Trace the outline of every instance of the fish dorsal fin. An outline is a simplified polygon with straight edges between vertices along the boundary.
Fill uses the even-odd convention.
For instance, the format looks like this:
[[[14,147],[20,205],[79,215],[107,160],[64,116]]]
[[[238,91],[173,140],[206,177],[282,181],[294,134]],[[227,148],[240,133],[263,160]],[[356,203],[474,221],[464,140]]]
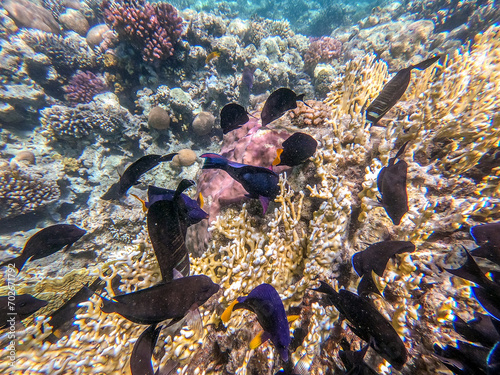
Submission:
[[[272,164],[272,166],[277,166],[281,161],[280,157],[284,150],[282,149],[284,148],[281,148],[277,149],[277,155],[275,159]]]

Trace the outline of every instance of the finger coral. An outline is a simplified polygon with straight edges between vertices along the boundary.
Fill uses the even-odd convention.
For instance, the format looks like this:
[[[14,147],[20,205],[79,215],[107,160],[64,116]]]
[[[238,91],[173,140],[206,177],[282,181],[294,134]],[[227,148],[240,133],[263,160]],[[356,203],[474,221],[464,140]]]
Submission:
[[[143,60],[147,62],[156,62],[171,57],[174,53],[175,48],[179,41],[182,30],[182,18],[178,16],[177,11],[173,6],[167,3],[150,3],[144,0],[107,0],[103,2],[104,16],[106,22],[123,38],[128,41],[137,48],[141,50]]]
[[[89,71],[86,71],[75,74],[71,79],[68,85],[65,89],[67,100],[73,103],[87,103],[91,102],[94,96],[102,92],[106,89],[106,85],[104,81],[93,73]]]

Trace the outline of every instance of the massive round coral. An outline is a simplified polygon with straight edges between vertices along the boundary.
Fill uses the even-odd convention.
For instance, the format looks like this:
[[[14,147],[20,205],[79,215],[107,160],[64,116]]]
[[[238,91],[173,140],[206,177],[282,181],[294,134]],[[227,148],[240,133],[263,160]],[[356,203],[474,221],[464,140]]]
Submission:
[[[167,3],[157,3],[151,4],[143,0],[120,0],[114,1],[105,0],[102,5],[104,13],[105,21],[124,39],[128,41],[137,48],[142,50],[142,57],[145,62],[156,62],[171,57],[174,53],[175,47],[178,43],[182,32],[182,18],[178,16],[177,11],[173,6]]]

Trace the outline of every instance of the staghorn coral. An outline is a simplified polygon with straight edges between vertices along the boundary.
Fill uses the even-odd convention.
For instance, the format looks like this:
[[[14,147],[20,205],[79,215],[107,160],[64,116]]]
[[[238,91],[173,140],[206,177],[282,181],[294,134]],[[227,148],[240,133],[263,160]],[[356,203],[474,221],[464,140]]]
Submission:
[[[104,12],[105,21],[123,38],[128,41],[137,48],[141,50],[143,60],[147,62],[156,62],[173,56],[176,47],[179,41],[182,30],[182,18],[177,15],[177,10],[171,5],[167,3],[150,3],[143,0],[129,0],[111,1],[105,0],[102,5]]]
[[[65,88],[66,96],[67,100],[74,104],[81,103],[85,104],[91,102],[94,96],[102,92],[106,89],[106,85],[104,81],[93,73],[89,71],[80,72],[71,77],[69,84]]]

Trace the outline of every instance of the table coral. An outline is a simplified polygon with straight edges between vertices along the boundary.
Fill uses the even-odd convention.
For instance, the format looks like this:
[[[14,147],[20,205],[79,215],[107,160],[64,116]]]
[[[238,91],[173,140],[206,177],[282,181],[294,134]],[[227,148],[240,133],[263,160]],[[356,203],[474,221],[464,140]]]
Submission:
[[[156,62],[171,57],[182,33],[182,18],[178,16],[177,11],[173,6],[167,3],[150,3],[144,0],[108,0],[103,2],[102,6],[104,10],[104,17],[107,23],[122,37],[130,42],[137,48],[142,50],[142,57],[144,61],[151,62]]]

